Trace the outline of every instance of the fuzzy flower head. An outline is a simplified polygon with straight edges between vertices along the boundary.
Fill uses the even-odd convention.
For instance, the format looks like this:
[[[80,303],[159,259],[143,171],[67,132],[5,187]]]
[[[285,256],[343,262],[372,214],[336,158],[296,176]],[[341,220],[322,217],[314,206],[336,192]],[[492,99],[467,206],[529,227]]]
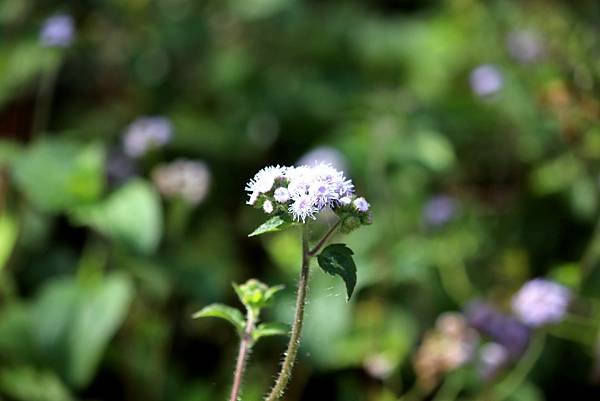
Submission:
[[[50,17],[45,20],[40,30],[39,37],[40,42],[43,47],[57,47],[66,48],[70,46],[73,41],[75,34],[75,28],[73,18],[67,14],[58,14]]]
[[[549,280],[539,278],[531,280],[524,284],[512,299],[512,308],[514,313],[522,322],[531,327],[538,327],[547,324],[560,322],[564,317],[567,311],[571,297],[570,291],[566,287]]]
[[[249,192],[249,199],[247,204],[254,205],[259,195],[269,192],[272,189],[276,179],[284,177],[287,168],[278,166],[269,166],[262,169],[249,181],[245,188],[246,191]]]
[[[351,217],[358,221],[358,225],[370,223],[369,210],[369,205],[364,198],[357,198],[354,194],[354,186],[351,180],[346,178],[344,173],[325,163],[316,163],[311,166],[305,165],[288,167],[279,165],[266,167],[260,170],[247,184],[245,189],[249,197],[247,204],[263,209],[266,213],[289,218],[295,221],[304,223],[309,219],[316,219],[317,214],[323,209],[328,208],[334,211],[343,219]]]
[[[172,132],[172,124],[167,118],[155,116],[153,117],[141,117],[137,119],[128,126],[125,132],[123,140],[123,148],[125,153],[130,157],[137,158],[142,156],[149,151],[167,144],[171,140]]]

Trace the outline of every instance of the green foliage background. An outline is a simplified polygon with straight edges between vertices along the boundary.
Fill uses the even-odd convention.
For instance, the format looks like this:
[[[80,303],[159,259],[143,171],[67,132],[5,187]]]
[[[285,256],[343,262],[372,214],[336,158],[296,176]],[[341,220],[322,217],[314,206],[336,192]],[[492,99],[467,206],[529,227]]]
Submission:
[[[590,320],[589,326],[563,325],[551,335],[539,362],[509,400],[598,400],[598,323],[600,319],[600,230],[594,229],[599,215],[600,117],[600,5],[597,1],[355,0],[91,0],[67,1],[2,0],[0,8],[0,399],[24,401],[107,400],[163,400],[194,401],[226,399],[237,344],[236,333],[222,321],[192,321],[192,312],[215,301],[237,306],[231,283],[257,277],[269,285],[286,284],[268,317],[285,323],[291,320],[295,282],[300,262],[300,238],[295,230],[247,238],[265,217],[245,204],[244,183],[266,164],[292,164],[314,147],[327,146],[341,151],[357,188],[372,204],[374,223],[343,238],[353,250],[359,276],[354,297],[348,304],[343,283],[314,269],[306,329],[289,400],[392,401],[415,381],[410,361],[423,334],[443,311],[462,309],[471,299],[487,298],[507,307],[511,294],[528,278],[547,275],[569,286],[579,295],[574,311]],[[174,124],[174,141],[139,160],[136,177],[118,187],[106,181],[107,155],[120,145],[124,128],[139,115],[166,115]],[[212,184],[206,200],[196,207],[160,197],[149,176],[154,165],[180,157],[205,160],[212,172]],[[258,400],[268,388],[286,339],[270,336],[257,345],[245,384],[244,400]],[[73,46],[65,50],[40,47],[37,34],[44,19],[57,11],[73,14],[78,32]],[[523,29],[536,32],[543,41],[543,55],[532,63],[520,63],[506,50],[509,34]],[[482,64],[494,64],[504,77],[502,89],[489,98],[475,95],[468,84],[471,71]],[[457,215],[442,227],[430,227],[422,216],[427,200],[443,192],[458,201]],[[52,99],[45,131],[36,133],[33,120],[41,98]],[[364,366],[374,358],[384,358],[391,372],[384,380],[372,377]],[[472,399],[486,384],[474,378],[461,397]]]

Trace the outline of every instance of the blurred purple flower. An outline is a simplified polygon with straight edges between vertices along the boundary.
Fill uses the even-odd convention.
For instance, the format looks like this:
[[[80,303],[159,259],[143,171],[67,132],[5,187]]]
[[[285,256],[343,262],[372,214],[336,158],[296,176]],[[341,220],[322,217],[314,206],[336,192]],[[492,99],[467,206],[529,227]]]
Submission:
[[[530,329],[518,320],[511,316],[505,315],[499,312],[493,307],[486,303],[477,301],[471,304],[467,307],[466,314],[469,324],[481,333],[489,337],[506,348],[511,358],[518,358],[525,350],[529,342],[530,334]]]
[[[42,47],[61,47],[65,48],[70,46],[74,38],[75,30],[73,18],[67,14],[57,14],[46,19],[41,28],[39,36]]]
[[[423,214],[426,224],[433,226],[438,226],[447,223],[455,215],[457,208],[457,203],[455,199],[446,195],[437,195],[428,200],[424,208]]]
[[[566,287],[549,280],[538,278],[529,281],[523,285],[519,291],[514,296],[512,300],[512,307],[513,311],[521,321],[531,327],[538,327],[546,324],[560,322],[564,317],[567,311],[571,297],[570,291]]]
[[[304,154],[295,165],[301,166],[302,165],[312,166],[318,163],[330,164],[336,169],[342,171],[347,171],[347,163],[343,154],[338,150],[332,147],[322,146],[323,147],[318,147]]]
[[[525,64],[534,62],[540,59],[544,53],[544,44],[540,35],[536,31],[530,30],[518,30],[509,33],[507,37],[506,44],[509,54],[516,60]]]
[[[506,348],[500,344],[494,342],[490,342],[482,346],[480,351],[479,358],[478,368],[480,375],[486,379],[491,379],[496,376],[505,365],[509,362],[510,356]]]
[[[156,116],[151,117],[141,117],[137,119],[127,127],[123,140],[123,148],[125,153],[129,156],[135,158],[143,156],[147,152],[152,149],[162,146],[170,141],[172,134],[172,124],[167,118]]]
[[[477,95],[483,97],[492,95],[498,92],[503,87],[503,78],[501,73],[496,66],[489,64],[483,64],[473,70],[470,75],[470,83],[472,91]]]

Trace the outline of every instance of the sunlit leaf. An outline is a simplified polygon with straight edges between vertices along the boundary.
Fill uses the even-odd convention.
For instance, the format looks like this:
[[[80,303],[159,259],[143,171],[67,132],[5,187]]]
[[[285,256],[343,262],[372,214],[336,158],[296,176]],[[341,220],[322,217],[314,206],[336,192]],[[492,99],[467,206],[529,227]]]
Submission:
[[[205,307],[199,311],[193,314],[193,318],[213,317],[223,319],[231,323],[236,329],[241,336],[245,328],[246,323],[241,313],[238,309],[221,304],[212,304]]]
[[[9,258],[16,241],[18,233],[17,222],[12,216],[5,212],[0,214],[0,272],[7,262]]]
[[[265,323],[260,323],[255,329],[253,333],[253,338],[256,342],[259,338],[270,336],[285,335],[289,332],[289,328],[287,325],[275,322],[269,322]]]
[[[274,216],[258,227],[252,233],[248,235],[250,237],[272,232],[282,231],[295,225],[295,223],[285,220],[279,216]]]

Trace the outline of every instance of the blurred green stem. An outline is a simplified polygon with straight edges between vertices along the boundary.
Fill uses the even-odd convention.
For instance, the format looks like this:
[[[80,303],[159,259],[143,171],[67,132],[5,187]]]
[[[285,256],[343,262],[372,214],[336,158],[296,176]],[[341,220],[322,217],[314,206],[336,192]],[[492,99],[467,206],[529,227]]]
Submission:
[[[460,372],[455,372],[447,377],[440,388],[437,392],[435,397],[434,397],[433,401],[454,401],[460,392],[463,386],[464,379],[463,372],[459,371]]]
[[[40,85],[36,100],[32,126],[32,136],[35,137],[40,135],[46,129],[52,101],[54,90],[60,67],[60,62],[56,65],[51,67],[42,73]]]
[[[230,401],[238,401],[239,395],[249,353],[250,353],[253,341],[252,337],[258,315],[249,307],[247,314],[246,327],[244,332],[241,337],[240,344],[234,376],[230,399]]]
[[[512,371],[502,380],[498,383],[492,391],[494,401],[503,401],[516,391],[520,385],[524,382],[540,356],[544,346],[545,338],[544,333],[536,333],[532,339],[526,352]]]
[[[284,360],[281,367],[278,377],[270,393],[265,399],[265,401],[275,401],[280,399],[284,393],[292,373],[293,367],[299,346],[301,332],[303,324],[306,299],[308,288],[309,271],[310,255],[308,241],[308,224],[302,225],[302,263],[298,286],[294,320],[290,337]]]

